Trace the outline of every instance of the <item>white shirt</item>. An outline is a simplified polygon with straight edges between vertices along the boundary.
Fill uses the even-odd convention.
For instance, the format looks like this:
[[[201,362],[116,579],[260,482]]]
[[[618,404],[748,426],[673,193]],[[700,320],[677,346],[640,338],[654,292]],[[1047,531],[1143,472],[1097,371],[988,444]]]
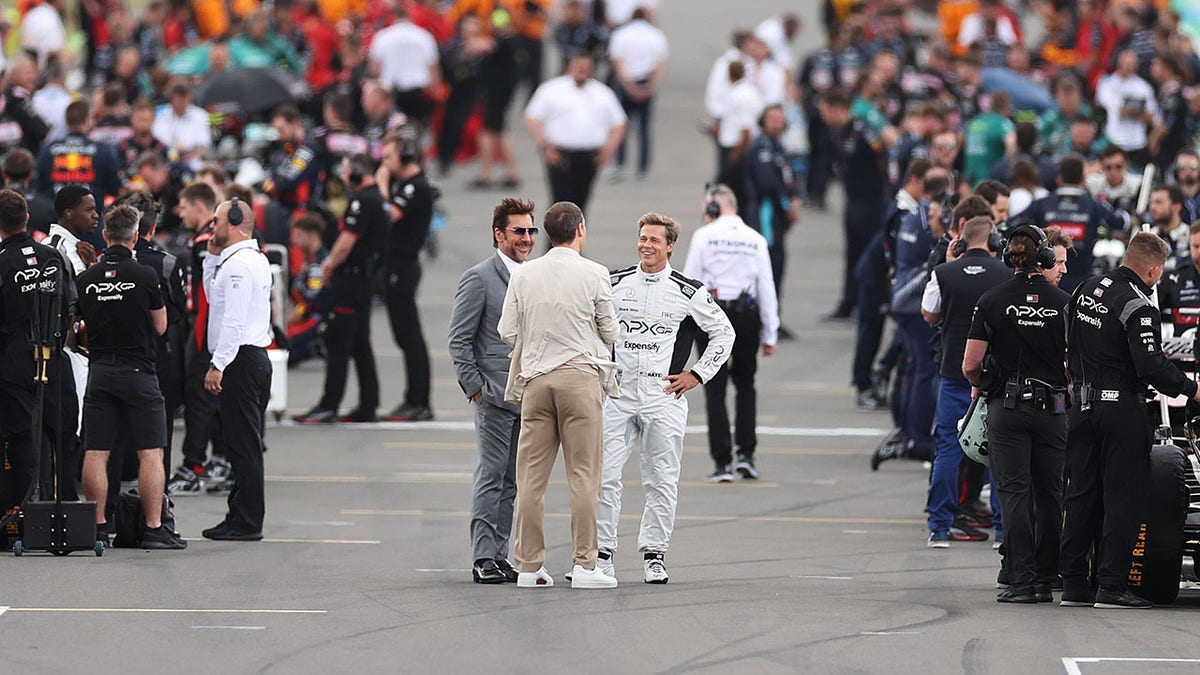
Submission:
[[[46,244],[50,246],[55,237],[59,238],[54,247],[72,266],[74,275],[77,276],[88,268],[77,252],[77,246],[80,240],[69,231],[57,223],[52,223],[49,227]]]
[[[605,4],[606,20],[609,25],[615,27],[620,26],[630,21],[635,10],[640,7],[652,12],[659,7],[659,0],[607,0]]]
[[[564,75],[548,80],[537,88],[526,109],[525,118],[541,122],[546,142],[557,148],[574,151],[599,149],[606,144],[610,131],[626,123],[626,116],[616,97],[608,87],[591,78],[581,87],[569,76]]]
[[[736,146],[740,141],[743,131],[749,130],[751,139],[758,134],[758,120],[765,106],[761,94],[754,85],[743,78],[728,91],[724,105],[724,112],[720,120],[717,141],[722,148],[730,148]]]
[[[759,24],[754,31],[754,35],[767,45],[771,53],[771,58],[786,70],[795,67],[796,60],[781,17],[772,17]]]
[[[378,32],[373,39],[369,51],[369,59],[380,66],[380,80],[383,85],[397,91],[402,91],[425,88],[432,84],[430,67],[439,62],[439,53],[435,40],[430,33],[408,21],[401,21]]]
[[[1043,198],[1049,195],[1049,191],[1042,187],[1038,186],[1032,191],[1024,188],[1016,188],[1012,190],[1009,199],[1009,215],[1010,219],[1014,216],[1026,210],[1033,201]]]
[[[661,62],[666,61],[668,54],[668,42],[663,32],[646,20],[635,20],[614,31],[610,39],[608,54],[613,63],[619,62],[619,71],[628,79],[636,82],[648,79]]]
[[[746,293],[757,301],[761,320],[760,341],[767,345],[776,345],[779,322],[778,306],[767,242],[763,236],[748,226],[736,214],[720,217],[697,230],[691,239],[684,271],[685,275],[702,282],[721,301],[733,300]]]
[[[50,128],[48,135],[45,140],[48,142],[59,139],[65,136],[67,132],[67,126],[65,116],[66,109],[73,99],[71,95],[61,86],[50,84],[32,94],[31,103],[34,110],[47,124]]]
[[[787,70],[773,60],[764,60],[760,65],[748,60],[746,79],[754,84],[762,96],[765,105],[774,105],[784,103],[787,91]]]
[[[710,71],[705,90],[705,105],[709,115],[718,121],[724,114],[725,106],[731,86],[728,73],[729,64],[736,60],[744,63],[748,61],[739,50],[731,48],[719,57],[714,63]]]
[[[209,344],[212,350],[212,365],[222,372],[237,357],[240,347],[247,345],[266,348],[272,341],[270,300],[272,280],[269,264],[253,238],[226,247],[219,256],[207,255],[203,262],[203,281],[209,304],[209,313],[207,326]]]
[[[497,255],[504,265],[510,275],[521,265],[497,248]]]
[[[958,36],[958,44],[968,48],[972,43],[984,39],[984,20],[982,14],[977,12],[969,15],[964,18],[960,26]],[[996,28],[996,37],[1006,45],[1015,45],[1018,41],[1018,37],[1009,17],[1004,15],[997,17]]]
[[[1136,75],[1125,78],[1121,78],[1115,73],[1101,79],[1097,85],[1095,99],[1096,103],[1104,107],[1108,111],[1105,133],[1111,142],[1125,150],[1137,150],[1147,147],[1147,126],[1143,121],[1130,117],[1121,117],[1121,107],[1139,105],[1157,118],[1159,113],[1154,91],[1146,81]]]
[[[211,131],[208,113],[197,106],[189,105],[182,116],[177,116],[171,106],[167,105],[158,111],[152,129],[153,136],[170,149],[186,153],[198,148],[211,148]]]
[[[58,12],[47,3],[41,3],[27,12],[21,24],[21,48],[32,52],[38,55],[39,66],[44,66],[48,55],[62,51],[66,41],[66,33],[62,19]]]
[[[936,275],[931,276],[925,287],[922,298],[921,305],[921,309],[926,312],[933,314],[940,314],[942,307],[942,298],[939,284]]]

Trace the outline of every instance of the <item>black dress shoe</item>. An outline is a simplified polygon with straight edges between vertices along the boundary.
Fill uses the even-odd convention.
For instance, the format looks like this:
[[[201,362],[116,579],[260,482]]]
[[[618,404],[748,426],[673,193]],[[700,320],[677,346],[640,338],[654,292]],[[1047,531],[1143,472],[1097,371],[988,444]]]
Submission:
[[[506,583],[507,579],[503,571],[501,571],[494,560],[485,558],[474,562],[472,572],[473,578],[475,583],[484,584],[499,584]]]
[[[212,528],[207,529],[202,532],[202,537],[212,540],[239,541],[257,541],[262,540],[263,536],[261,531],[249,531],[240,529],[233,527],[224,522],[219,525]]]
[[[1034,583],[1034,592],[1039,603],[1053,603],[1053,597],[1050,583],[1046,582]]]
[[[302,415],[294,417],[292,420],[299,424],[331,424],[339,421],[338,412],[334,410],[314,408],[314,409]]]
[[[501,558],[494,560],[497,566],[505,575],[507,583],[516,583],[518,577],[518,573],[506,559]]]
[[[781,324],[777,330],[777,336],[780,341],[794,341],[796,338],[795,334],[788,328]]]
[[[427,406],[400,405],[384,420],[392,422],[416,422],[433,420],[434,416],[431,409]]]
[[[997,595],[997,601],[1001,603],[1030,604],[1037,604],[1039,599],[1032,586],[1013,586]]]
[[[374,410],[355,409],[355,410],[340,418],[341,423],[372,423],[378,421],[378,416]]]

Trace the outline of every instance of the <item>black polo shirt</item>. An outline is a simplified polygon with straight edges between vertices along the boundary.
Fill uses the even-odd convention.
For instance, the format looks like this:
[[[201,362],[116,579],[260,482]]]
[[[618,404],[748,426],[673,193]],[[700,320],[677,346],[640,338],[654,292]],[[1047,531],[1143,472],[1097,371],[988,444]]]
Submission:
[[[989,343],[987,365],[997,387],[1011,379],[1037,379],[1056,387],[1066,387],[1067,310],[1071,299],[1068,294],[1050,283],[1040,274],[1019,273],[983,294],[976,307],[968,338],[985,341]]]
[[[391,222],[384,251],[384,263],[390,265],[418,260],[420,251],[424,246],[428,236],[433,215],[436,196],[435,188],[430,184],[425,174],[422,172],[405,181],[394,181],[389,190],[388,201],[403,211],[401,220]]]
[[[344,262],[335,273],[352,274],[365,273],[373,257],[377,256],[380,237],[387,230],[388,218],[383,196],[377,186],[372,185],[350,195],[350,202],[343,218],[342,229],[356,235],[355,243]]]
[[[148,312],[165,307],[157,274],[150,268],[135,261],[129,248],[122,246],[110,246],[98,262],[78,276],[79,312],[87,327],[90,361],[110,358],[122,363],[154,373],[157,348],[157,338]]]
[[[40,289],[52,289],[55,283],[61,284],[59,288],[66,289],[70,277],[60,255],[52,248],[36,242],[26,231],[6,237],[0,244],[0,387],[12,386],[32,391],[34,368],[32,341],[33,318]],[[62,296],[63,307],[69,310],[74,296],[73,291]],[[60,352],[54,351],[52,358]]]

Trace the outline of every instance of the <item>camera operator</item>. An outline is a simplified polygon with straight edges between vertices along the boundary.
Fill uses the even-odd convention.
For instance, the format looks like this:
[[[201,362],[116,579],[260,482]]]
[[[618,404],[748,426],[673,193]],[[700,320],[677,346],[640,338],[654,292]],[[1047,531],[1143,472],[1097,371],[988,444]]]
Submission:
[[[349,202],[340,232],[330,253],[321,266],[322,277],[327,283],[330,308],[325,337],[327,352],[324,392],[315,409],[295,420],[302,423],[323,423],[339,421],[337,410],[345,390],[348,360],[354,359],[359,387],[359,406],[340,421],[350,422],[374,422],[379,401],[379,386],[375,360],[370,341],[371,286],[369,273],[374,252],[388,224],[383,198],[375,182],[370,159],[364,154],[341,162],[341,181],[349,190]]]
[[[1071,300],[1069,334],[1070,373],[1076,405],[1071,409],[1065,463],[1070,480],[1065,498],[1061,550],[1064,606],[1094,606],[1105,608],[1145,608],[1152,603],[1129,592],[1127,585],[1143,502],[1150,487],[1149,457],[1154,429],[1146,405],[1146,387],[1151,386],[1166,396],[1186,395],[1200,401],[1197,385],[1163,355],[1160,342],[1160,312],[1147,298],[1161,278],[1170,251],[1165,242],[1151,233],[1139,232],[1131,239],[1120,269],[1085,281]],[[1088,571],[1093,570],[1099,588],[1093,596]],[[1090,566],[1088,557],[1099,535],[1099,544]]]
[[[34,351],[31,347],[31,329],[37,294],[50,261],[58,261],[64,318],[72,312],[76,296],[63,260],[53,248],[35,242],[27,231],[29,215],[24,197],[16,190],[4,189],[0,191],[0,437],[6,445],[6,464],[0,472],[0,514],[21,504],[31,485],[40,475],[38,458],[33,455],[33,430],[31,426],[36,399]],[[47,439],[63,438],[59,459],[72,468],[69,479],[59,488],[64,501],[76,499],[77,444],[73,442],[79,411],[70,361],[62,358],[62,350],[52,350],[45,372],[48,377],[42,429],[35,431],[42,434],[43,459],[51,448]],[[43,494],[52,494],[49,476],[41,477]],[[0,535],[0,545],[6,544],[7,538]]]
[[[254,239],[254,214],[251,206],[235,198],[218,206],[214,214],[213,230],[203,268],[205,290],[209,299],[208,334],[212,357],[205,379],[205,390],[219,397],[219,413],[234,483],[228,499],[228,513],[220,524],[201,532],[205,538],[218,540],[261,541],[265,508],[263,454],[263,429],[265,409],[269,398],[272,368],[265,349],[272,341],[270,302],[272,278],[268,262]]]
[[[155,373],[156,339],[167,330],[167,314],[158,279],[152,270],[134,260],[132,250],[136,241],[141,213],[128,205],[109,209],[104,236],[109,248],[96,264],[78,276],[79,314],[88,327],[90,372],[84,410],[85,425],[83,485],[88,499],[96,502],[97,539],[107,544],[106,506],[108,487],[108,460],[118,435],[124,432],[139,451],[139,490],[146,526],[141,545],[149,549],[183,549],[188,544],[160,522],[165,480],[163,453],[167,433],[164,402]]]

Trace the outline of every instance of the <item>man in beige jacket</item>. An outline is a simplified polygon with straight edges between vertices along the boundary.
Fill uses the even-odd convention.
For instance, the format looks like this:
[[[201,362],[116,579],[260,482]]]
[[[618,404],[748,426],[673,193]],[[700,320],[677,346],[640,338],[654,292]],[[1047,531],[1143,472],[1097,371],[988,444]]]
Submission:
[[[546,212],[543,228],[553,246],[545,256],[525,263],[512,272],[497,330],[503,340],[514,350],[504,399],[521,407],[521,424],[516,463],[517,502],[514,529],[518,587],[552,587],[554,579],[545,571],[544,496],[561,442],[566,465],[571,509],[574,565],[571,582],[573,588],[612,588],[618,581],[597,570],[597,514],[602,462],[603,398],[618,396],[614,364],[608,356],[618,334],[608,269],[581,256],[586,240],[586,227],[580,207],[568,202],[557,202]]]

